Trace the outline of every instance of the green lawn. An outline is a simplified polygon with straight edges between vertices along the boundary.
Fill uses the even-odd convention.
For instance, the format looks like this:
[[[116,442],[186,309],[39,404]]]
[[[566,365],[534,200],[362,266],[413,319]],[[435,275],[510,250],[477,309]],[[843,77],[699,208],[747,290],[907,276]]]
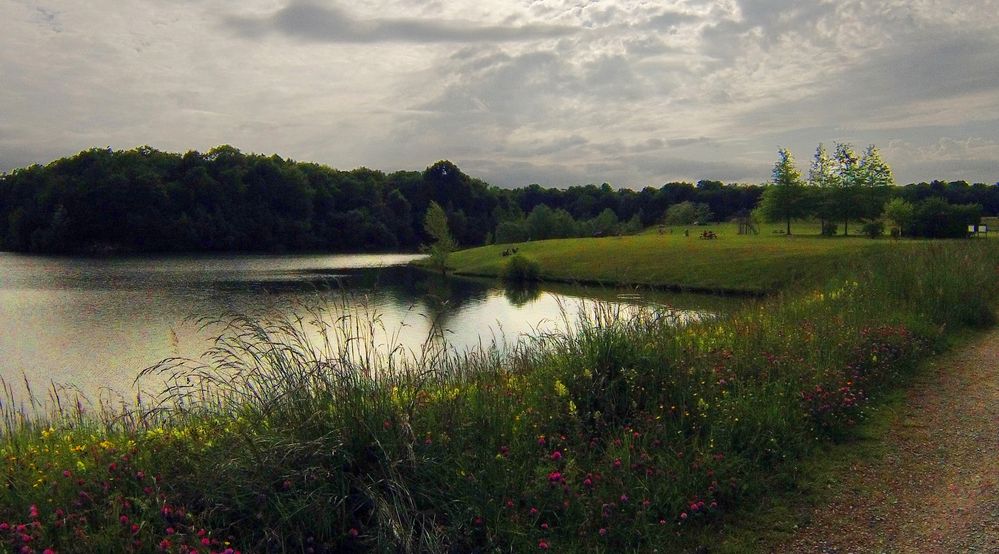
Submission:
[[[819,237],[816,224],[795,224],[791,230],[801,235],[787,236],[773,233],[781,226],[763,226],[759,235],[738,235],[735,224],[689,227],[689,236],[684,236],[684,228],[667,228],[662,235],[654,228],[635,236],[599,238],[560,239],[480,247],[453,253],[448,264],[458,274],[496,276],[508,259],[501,252],[516,247],[519,253],[540,263],[542,279],[569,282],[640,285],[696,290],[760,293],[774,291],[790,284],[831,274],[841,267],[882,248],[903,247],[905,243],[894,243],[888,239],[872,240],[860,237]],[[718,235],[718,239],[706,240],[698,237],[705,231],[712,231]]]

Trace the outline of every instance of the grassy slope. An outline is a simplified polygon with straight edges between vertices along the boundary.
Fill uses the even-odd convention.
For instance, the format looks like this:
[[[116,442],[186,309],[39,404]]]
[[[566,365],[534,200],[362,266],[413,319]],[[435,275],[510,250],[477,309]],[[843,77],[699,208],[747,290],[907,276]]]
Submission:
[[[456,252],[448,261],[457,274],[496,276],[508,259],[500,254],[506,249],[516,247],[520,253],[540,263],[542,279],[575,282],[593,282],[701,290],[741,292],[771,292],[793,282],[820,280],[851,260],[888,246],[888,241],[873,241],[857,237],[823,238],[817,236],[811,226],[799,225],[795,236],[774,235],[765,227],[758,236],[739,236],[731,223],[707,227],[690,227],[690,237],[685,237],[681,227],[661,235],[656,232],[624,237],[560,239],[505,245],[493,245]],[[713,230],[720,237],[714,241],[697,238],[704,230]]]

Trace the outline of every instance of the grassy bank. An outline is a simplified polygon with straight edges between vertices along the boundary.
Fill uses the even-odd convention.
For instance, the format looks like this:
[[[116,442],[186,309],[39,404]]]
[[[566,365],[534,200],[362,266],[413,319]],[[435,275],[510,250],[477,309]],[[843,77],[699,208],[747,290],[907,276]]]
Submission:
[[[332,340],[318,342],[302,330],[311,323],[236,319],[206,365],[168,364],[160,368],[179,376],[158,410],[104,420],[68,409],[48,422],[26,423],[5,403],[7,424],[0,448],[0,543],[10,550],[107,551],[318,551],[569,551],[684,550],[721,540],[714,531],[739,524],[740,514],[796,486],[803,462],[824,445],[851,437],[872,406],[899,386],[920,360],[943,346],[956,331],[993,323],[999,246],[984,241],[909,244],[835,266],[809,287],[755,302],[729,318],[683,327],[672,325],[670,314],[651,311],[627,318],[599,308],[575,333],[539,336],[507,354],[492,349],[455,358],[432,342],[410,362],[393,351],[365,349],[362,340],[343,344],[338,337],[363,335],[363,324],[326,310],[314,314]],[[618,260],[632,254],[617,248]]]
[[[517,253],[539,262],[541,279],[577,283],[641,285],[685,290],[760,293],[771,292],[793,283],[817,282],[834,274],[841,266],[889,247],[911,247],[909,243],[896,244],[857,237],[822,238],[808,225],[799,225],[800,235],[787,236],[774,234],[769,227],[762,229],[760,235],[738,235],[734,224],[666,229],[662,235],[655,231],[633,236],[546,240],[507,245],[493,245],[456,252],[448,260],[456,274],[498,276],[510,258],[501,254],[516,247]],[[718,239],[699,238],[703,232],[714,232]]]

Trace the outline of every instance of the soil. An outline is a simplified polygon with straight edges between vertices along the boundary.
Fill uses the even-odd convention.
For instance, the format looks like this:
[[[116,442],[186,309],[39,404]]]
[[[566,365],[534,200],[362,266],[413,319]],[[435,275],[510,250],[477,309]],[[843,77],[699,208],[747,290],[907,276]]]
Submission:
[[[999,553],[999,330],[994,330],[959,349],[934,361],[909,389],[901,415],[892,424],[885,438],[885,456],[855,464],[847,486],[833,494],[832,501],[814,511],[808,525],[773,552],[838,554],[905,553]]]

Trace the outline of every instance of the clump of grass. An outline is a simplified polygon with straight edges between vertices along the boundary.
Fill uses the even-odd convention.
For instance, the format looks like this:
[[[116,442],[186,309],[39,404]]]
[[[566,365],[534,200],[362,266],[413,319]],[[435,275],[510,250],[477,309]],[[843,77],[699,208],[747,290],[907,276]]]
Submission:
[[[540,266],[535,260],[519,254],[515,254],[506,263],[503,267],[500,276],[506,283],[520,284],[531,283],[535,282],[539,279],[541,271]]]
[[[794,482],[793,464],[825,442],[846,439],[874,402],[904,381],[919,359],[940,346],[951,331],[990,323],[996,298],[996,248],[979,244],[910,244],[802,291],[755,301],[731,316],[682,323],[669,309],[616,310],[597,305],[576,321],[566,315],[562,332],[540,334],[505,350],[489,345],[463,355],[450,350],[437,333],[418,351],[404,352],[384,337],[377,314],[352,311],[344,304],[311,307],[299,317],[270,319],[232,315],[205,323],[224,326],[215,347],[200,361],[169,360],[151,370],[173,384],[153,404],[119,418],[57,418],[50,426],[6,413],[8,427],[0,445],[0,470],[8,487],[0,490],[0,543],[6,547],[154,551],[168,540],[167,551],[243,548],[249,551],[444,551],[564,549],[604,551],[691,548],[733,513]]]

